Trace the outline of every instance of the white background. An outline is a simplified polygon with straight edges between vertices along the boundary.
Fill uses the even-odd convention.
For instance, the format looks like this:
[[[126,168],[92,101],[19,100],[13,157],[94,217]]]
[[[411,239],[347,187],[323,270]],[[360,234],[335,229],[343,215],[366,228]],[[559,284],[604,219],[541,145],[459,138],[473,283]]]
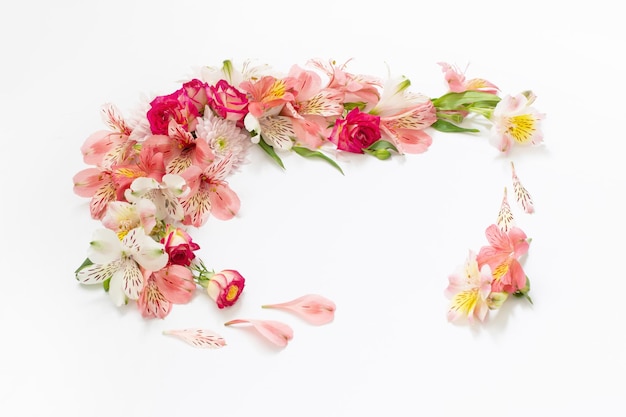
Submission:
[[[562,3],[482,1],[453,2],[229,1],[68,1],[14,2],[0,13],[0,83],[2,219],[0,290],[0,416],[109,415],[166,416],[203,415],[347,416],[560,415],[624,415],[626,348],[623,301],[626,288],[624,270],[624,111],[623,22],[608,1]],[[145,95],[170,93],[197,67],[250,58],[284,71],[311,58],[353,60],[348,69],[384,77],[388,71],[410,77],[413,90],[435,97],[446,92],[438,61],[468,66],[467,76],[487,78],[509,94],[531,88],[538,96],[536,107],[546,113],[544,146],[501,156],[485,137],[436,133],[429,151],[381,162],[372,158],[341,159],[345,177],[321,162],[286,155],[284,173],[258,152],[229,182],[243,202],[238,217],[225,223],[212,219],[192,236],[201,246],[200,255],[213,269],[236,268],[247,277],[247,287],[237,306],[221,312],[200,292],[189,305],[177,306],[165,320],[144,321],[134,307],[116,309],[101,288],[87,288],[75,282],[74,272],[86,255],[88,243],[98,224],[89,218],[87,201],[72,194],[72,176],[84,167],[79,149],[87,135],[103,127],[99,114],[100,105],[110,101],[128,113]],[[510,160],[536,203],[536,214],[524,215],[509,196],[517,222],[533,240],[524,267],[532,282],[533,306],[521,300],[509,301],[480,327],[455,326],[446,321],[447,299],[442,295],[449,276],[472,249],[485,245],[484,229],[496,219],[504,186],[511,188]],[[316,328],[286,313],[260,309],[261,304],[284,301],[308,293],[321,293],[338,304],[334,323]],[[296,336],[284,350],[274,349],[246,329],[225,328],[222,323],[233,318],[275,319],[292,325]],[[226,337],[227,348],[202,351],[161,333],[165,329],[209,327]]]

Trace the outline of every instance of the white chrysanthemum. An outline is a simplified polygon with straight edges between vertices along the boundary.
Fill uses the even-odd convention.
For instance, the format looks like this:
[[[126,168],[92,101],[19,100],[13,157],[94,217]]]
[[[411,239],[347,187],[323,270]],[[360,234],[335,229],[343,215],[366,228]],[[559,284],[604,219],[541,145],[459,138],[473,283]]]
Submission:
[[[242,164],[246,162],[246,158],[248,151],[252,144],[249,134],[245,131],[237,126],[235,122],[221,118],[213,114],[211,110],[207,108],[202,118],[197,120],[196,133],[198,140],[202,139],[206,140],[214,153],[217,159],[221,159],[230,155],[232,162],[231,170],[235,170]]]

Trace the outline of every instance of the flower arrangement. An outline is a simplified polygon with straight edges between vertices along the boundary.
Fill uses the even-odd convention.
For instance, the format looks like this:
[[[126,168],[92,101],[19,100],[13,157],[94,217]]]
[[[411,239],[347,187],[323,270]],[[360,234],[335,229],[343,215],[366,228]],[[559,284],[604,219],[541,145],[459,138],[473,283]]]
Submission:
[[[191,229],[202,227],[210,216],[223,220],[233,219],[241,205],[239,197],[227,180],[246,163],[251,146],[258,146],[283,169],[282,155],[289,153],[325,161],[342,173],[335,157],[341,153],[361,154],[385,160],[395,155],[424,153],[432,143],[431,130],[443,132],[480,133],[471,123],[477,116],[491,123],[490,143],[505,154],[514,146],[539,145],[543,140],[540,124],[544,116],[532,107],[535,97],[531,91],[501,97],[497,86],[483,79],[466,79],[465,74],[449,64],[440,63],[448,91],[436,99],[409,90],[411,83],[406,77],[381,78],[348,72],[348,63],[340,65],[333,61],[310,60],[305,67],[293,65],[285,75],[268,66],[245,63],[239,70],[228,60],[220,67],[205,67],[170,94],[153,97],[138,107],[132,116],[126,117],[112,104],[102,106],[102,117],[108,128],[91,134],[80,148],[87,167],[73,177],[74,193],[88,199],[91,218],[101,221],[103,227],[95,231],[85,261],[76,271],[76,279],[82,284],[102,286],[116,306],[135,303],[143,317],[164,319],[175,305],[188,303],[199,287],[220,309],[235,305],[245,287],[245,279],[235,268],[216,272],[195,255],[200,246],[191,238]],[[528,294],[517,258],[529,248],[522,231],[509,227],[503,203],[502,221],[486,230],[491,246],[471,255],[462,274],[451,278],[450,293],[454,293],[452,315],[485,318],[485,307],[494,308],[509,294]],[[333,321],[335,303],[317,294],[307,294],[292,301],[263,306],[291,311],[317,326]],[[251,319],[234,319],[224,325],[250,325],[274,344],[285,346],[294,333],[285,323]],[[166,331],[198,347],[221,347],[226,344],[221,336],[204,328]],[[515,193],[521,192],[518,180]]]
[[[448,320],[456,322],[467,319],[470,323],[476,320],[484,321],[489,311],[499,309],[510,295],[525,298],[532,303],[529,293],[530,289],[530,282],[523,269],[519,259],[527,254],[531,240],[516,224],[508,200],[507,188],[505,187],[500,210],[495,223],[487,227],[485,233],[488,244],[480,248],[478,253],[470,250],[465,262],[455,273],[449,276],[449,284],[445,291],[446,296],[452,300],[448,314]],[[511,162],[513,184],[517,201],[526,214],[534,213],[534,205],[529,193],[521,183],[516,173],[514,164]]]

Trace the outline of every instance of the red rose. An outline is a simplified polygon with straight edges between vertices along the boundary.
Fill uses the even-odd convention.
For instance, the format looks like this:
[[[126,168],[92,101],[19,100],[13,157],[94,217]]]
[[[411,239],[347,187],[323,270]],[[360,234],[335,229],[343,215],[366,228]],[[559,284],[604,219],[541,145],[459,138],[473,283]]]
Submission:
[[[180,265],[185,266],[189,266],[195,257],[194,251],[199,249],[199,245],[192,241],[192,239],[190,235],[182,229],[178,228],[172,230],[168,228],[169,233],[160,241],[165,245],[165,250],[169,256],[169,260],[168,264]]]
[[[346,118],[337,120],[329,139],[336,145],[338,149],[354,153],[364,153],[363,149],[367,148],[381,138],[380,125],[380,117],[361,112],[358,108],[355,108],[347,114]]]
[[[170,121],[173,120],[180,125],[184,126],[188,130],[199,114],[194,104],[187,96],[183,88],[169,95],[163,96],[157,96],[150,104],[151,108],[147,113],[147,117],[153,134],[160,134],[167,135]]]

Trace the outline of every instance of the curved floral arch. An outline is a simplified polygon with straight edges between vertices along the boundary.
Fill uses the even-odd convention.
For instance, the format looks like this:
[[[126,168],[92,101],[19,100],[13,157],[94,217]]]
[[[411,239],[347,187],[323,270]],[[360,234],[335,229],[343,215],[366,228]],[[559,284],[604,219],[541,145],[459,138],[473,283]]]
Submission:
[[[343,175],[339,155],[354,154],[384,160],[400,155],[425,153],[432,143],[432,131],[487,136],[488,142],[505,155],[515,146],[534,146],[542,143],[541,122],[545,116],[533,107],[536,97],[530,90],[510,96],[486,79],[468,78],[454,66],[442,62],[444,94],[433,99],[411,89],[411,81],[403,76],[384,78],[350,72],[349,63],[339,64],[334,61],[311,60],[303,66],[294,65],[282,74],[270,67],[246,62],[238,68],[228,59],[218,67],[205,67],[170,94],[152,97],[139,105],[132,116],[123,115],[115,105],[108,103],[102,106],[102,117],[107,128],[92,133],[80,148],[87,167],[73,176],[75,194],[88,199],[91,218],[101,221],[102,227],[94,232],[85,261],[76,271],[76,278],[81,284],[102,286],[116,306],[134,302],[144,318],[165,318],[176,304],[188,303],[197,289],[203,289],[221,310],[237,303],[247,281],[236,268],[214,272],[195,253],[200,247],[188,229],[202,227],[210,216],[220,220],[231,220],[241,208],[240,198],[227,180],[247,162],[251,147],[259,147],[271,161],[284,169],[283,157],[290,152],[306,159],[318,159]],[[486,244],[477,251],[470,251],[464,263],[450,277],[445,293],[450,298],[449,321],[481,322],[511,296],[529,299],[530,283],[520,262],[529,250],[530,239],[515,223],[506,186],[498,216],[485,230]],[[306,294],[291,301],[263,306],[290,311],[314,325],[329,324],[334,318],[335,303],[320,294]],[[276,345],[285,346],[294,335],[290,325],[274,320],[232,319],[225,326],[249,325]],[[224,338],[210,329],[191,329],[168,331],[197,347],[223,347]],[[511,189],[523,213],[534,213],[534,204],[511,162]],[[488,133],[477,128],[478,122],[491,124]]]

